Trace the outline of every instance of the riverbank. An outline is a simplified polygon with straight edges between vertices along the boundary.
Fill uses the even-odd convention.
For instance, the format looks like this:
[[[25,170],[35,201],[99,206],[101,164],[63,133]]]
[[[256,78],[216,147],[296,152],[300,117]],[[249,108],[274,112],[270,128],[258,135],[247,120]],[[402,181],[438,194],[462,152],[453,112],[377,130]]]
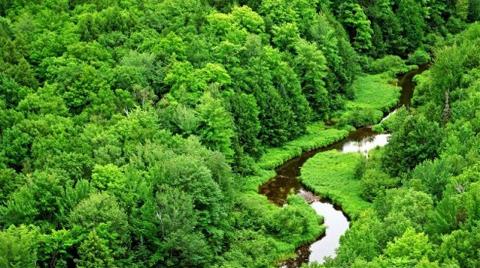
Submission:
[[[333,149],[339,149],[337,145],[343,146],[341,141],[362,139],[364,135],[370,135],[371,131],[358,130],[353,132],[348,130],[355,129],[345,121],[336,119],[337,124],[333,126],[326,126],[322,123],[315,123],[309,126],[306,134],[277,148],[269,148],[257,163],[257,169],[254,175],[245,179],[242,184],[245,197],[255,201],[256,213],[259,217],[264,219],[269,218],[262,214],[262,206],[267,211],[274,211],[272,203],[276,204],[275,208],[280,213],[296,206],[297,217],[303,217],[303,221],[311,223],[316,220],[321,225],[323,221],[317,216],[312,218],[310,206],[299,206],[300,202],[306,204],[304,200],[296,200],[296,196],[288,194],[298,192],[304,186],[299,182],[300,169],[307,160],[321,151]],[[384,111],[388,111],[397,104],[400,96],[400,90],[395,84],[395,78],[386,74],[360,75],[352,87],[355,99],[347,102],[345,114],[352,111],[360,111],[360,119],[354,116],[355,122],[361,122],[363,111],[378,111],[380,115],[379,119],[367,120],[370,124],[378,123],[384,115]],[[354,178],[357,168],[364,159],[360,154],[345,154],[352,157],[352,161],[346,161],[340,169],[332,168],[332,166],[325,167],[325,173],[335,177],[320,189],[312,182],[308,185],[316,194],[327,193],[319,196],[333,199],[332,203],[341,206],[351,219],[362,210],[370,206],[368,202],[361,199],[360,194],[360,182],[355,182]],[[292,239],[287,242],[298,247],[314,241],[317,245],[320,237],[325,234],[325,226],[320,226],[323,228],[305,232],[293,228],[290,232]],[[288,248],[284,248],[279,254],[277,260],[281,262],[294,254],[288,252]],[[351,195],[345,195],[349,188],[355,189]],[[308,247],[306,257],[299,264],[308,261]],[[336,172],[345,172],[343,176],[337,176]],[[338,188],[340,183],[344,183],[344,187]],[[272,219],[273,222],[279,222],[278,218]],[[278,224],[286,225],[285,220]],[[264,196],[259,197],[259,190]],[[269,204],[263,203],[267,200],[268,196]],[[319,172],[312,169],[311,173]],[[337,191],[327,191],[335,188]],[[313,177],[312,181],[319,179]],[[300,267],[295,265],[287,267]],[[336,239],[339,240],[341,233]],[[361,136],[356,135],[357,131]]]
[[[362,198],[362,185],[360,179],[362,171],[365,165],[364,157],[358,153],[343,153],[335,150],[323,152],[317,154],[308,160],[302,167],[300,179],[303,184],[310,190],[321,197],[329,199],[335,205],[341,206],[342,210],[351,218],[356,218],[364,210],[369,208],[371,204]]]

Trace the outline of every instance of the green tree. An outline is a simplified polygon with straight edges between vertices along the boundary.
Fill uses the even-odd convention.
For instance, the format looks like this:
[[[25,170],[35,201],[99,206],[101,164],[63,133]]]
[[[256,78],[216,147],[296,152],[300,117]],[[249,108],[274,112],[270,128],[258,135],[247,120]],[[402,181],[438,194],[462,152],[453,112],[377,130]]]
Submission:
[[[78,249],[80,258],[78,262],[78,267],[86,268],[103,267],[115,267],[113,255],[111,251],[108,246],[108,241],[98,236],[95,230],[91,230],[86,239],[82,242]]]
[[[101,245],[105,242],[101,240],[95,242],[96,238],[92,237],[88,238],[89,234],[96,229],[97,233],[102,232],[102,237],[108,242],[108,246],[111,251],[112,256],[117,257],[121,256],[126,252],[124,247],[129,241],[129,226],[127,216],[122,208],[117,203],[116,198],[107,193],[93,193],[87,198],[83,200],[72,210],[68,216],[68,226],[73,229],[73,235],[88,240],[80,240],[86,244],[82,249],[86,250],[87,245],[93,243],[100,248],[94,249],[101,251],[101,254],[111,254]],[[85,258],[89,259],[89,252],[85,252]]]
[[[246,153],[255,157],[259,157],[262,152],[260,142],[258,139],[258,135],[260,131],[259,110],[254,96],[243,93],[230,95],[228,99],[231,113],[235,124],[235,130],[238,136],[238,142]]]
[[[297,42],[295,49],[297,54],[294,61],[296,71],[301,81],[301,85],[303,93],[309,102],[310,106],[317,114],[320,118],[324,117],[330,112],[329,108],[330,106],[328,92],[325,86],[325,81],[328,70],[326,59],[321,51],[317,49],[315,45],[302,40],[302,41]]]
[[[428,121],[423,115],[410,115],[405,120],[399,130],[393,133],[388,145],[386,146],[384,155],[382,159],[383,165],[388,172],[395,177],[412,169],[418,164],[428,159],[432,159],[438,155],[439,145],[442,139],[441,129],[437,123]]]
[[[458,263],[460,267],[475,267],[480,264],[479,259],[479,253],[476,249],[480,246],[479,243],[480,239],[479,234],[479,230],[478,225],[471,230],[466,230],[462,229],[453,231],[452,233],[447,235],[443,237],[441,245],[438,252],[439,257],[445,260],[452,259]]]
[[[12,226],[7,229],[0,232],[0,266],[8,268],[21,267],[30,268],[37,267],[37,255],[39,244],[39,234],[37,229],[33,227],[29,227],[22,225],[18,227]]]
[[[174,188],[168,187],[162,187],[153,199],[147,199],[147,201],[140,209],[140,218],[135,221],[134,226],[140,227],[136,229],[145,240],[148,252],[144,252],[148,265],[160,265],[169,267],[182,266],[195,266],[207,264],[211,259],[211,250],[206,243],[202,234],[195,230],[195,226],[197,223],[197,217],[193,207],[193,203],[191,197],[184,192]]]
[[[371,22],[365,14],[362,6],[358,4],[351,1],[347,1],[342,3],[339,7],[340,20],[347,30],[353,43],[353,45],[357,50],[362,52],[367,51],[371,48],[372,44],[372,37],[373,31],[371,27]]]
[[[226,110],[221,100],[214,98],[210,92],[206,92],[201,98],[198,107],[197,105],[198,116],[200,120],[198,130],[198,134],[202,142],[207,148],[220,151],[225,155],[227,159],[232,159],[234,153],[232,149],[232,139],[235,133],[232,117]]]

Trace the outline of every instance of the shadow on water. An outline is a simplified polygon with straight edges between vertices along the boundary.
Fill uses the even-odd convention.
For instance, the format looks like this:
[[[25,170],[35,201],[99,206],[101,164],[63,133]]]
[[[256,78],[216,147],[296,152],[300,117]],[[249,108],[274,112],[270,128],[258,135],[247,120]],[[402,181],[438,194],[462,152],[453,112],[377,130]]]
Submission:
[[[343,140],[328,146],[306,152],[301,155],[286,162],[276,169],[276,176],[264,184],[259,187],[259,193],[264,194],[272,202],[282,207],[285,203],[289,194],[298,194],[304,198],[318,214],[324,218],[324,224],[326,228],[325,234],[313,243],[302,246],[297,249],[297,257],[283,263],[282,267],[292,268],[299,267],[303,264],[309,262],[317,262],[322,263],[325,257],[334,257],[339,244],[340,238],[349,228],[349,219],[342,211],[340,207],[333,205],[329,200],[321,198],[305,188],[301,183],[299,179],[301,168],[306,161],[318,153],[335,149],[342,152],[357,152],[367,155],[369,151],[377,147],[385,146],[388,142],[389,134],[378,134],[372,131],[371,127],[364,127],[351,132],[348,137]],[[413,79],[414,76],[425,71],[428,67],[427,63],[416,69],[398,77],[398,84],[402,89],[400,100],[397,108],[403,106],[409,107],[415,86]]]

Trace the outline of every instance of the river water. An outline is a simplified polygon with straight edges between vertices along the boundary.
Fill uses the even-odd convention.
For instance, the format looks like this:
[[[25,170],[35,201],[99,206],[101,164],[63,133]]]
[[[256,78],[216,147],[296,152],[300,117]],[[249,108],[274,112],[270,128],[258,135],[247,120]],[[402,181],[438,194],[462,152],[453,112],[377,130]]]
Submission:
[[[316,241],[309,245],[305,245],[297,249],[297,257],[283,263],[281,267],[292,268],[300,267],[304,263],[310,263],[314,262],[323,263],[326,257],[335,257],[336,251],[340,244],[340,238],[349,228],[349,219],[341,210],[341,209],[328,201],[317,196],[313,193],[304,188],[298,178],[300,175],[300,169],[306,161],[317,153],[335,149],[345,153],[357,152],[367,156],[369,151],[377,147],[385,146],[388,142],[389,134],[378,134],[372,131],[371,127],[364,127],[351,132],[347,138],[341,141],[325,147],[306,152],[300,156],[288,161],[276,169],[277,175],[259,188],[259,192],[267,196],[270,201],[280,206],[284,205],[289,194],[297,194],[303,197],[319,215],[323,216],[326,229],[325,234]],[[420,68],[409,72],[399,77],[398,84],[401,88],[401,95],[398,107],[405,106],[409,108],[415,85],[413,77],[427,69],[428,65],[422,65]],[[395,110],[383,118],[386,118],[397,111]]]

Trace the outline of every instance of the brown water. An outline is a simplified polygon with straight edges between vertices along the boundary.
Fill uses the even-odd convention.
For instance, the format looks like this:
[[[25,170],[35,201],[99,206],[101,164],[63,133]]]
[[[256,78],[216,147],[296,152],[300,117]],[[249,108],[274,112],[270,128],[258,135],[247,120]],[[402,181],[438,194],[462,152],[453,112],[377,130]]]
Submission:
[[[317,153],[335,149],[345,153],[354,152],[359,152],[368,157],[368,152],[377,147],[385,146],[388,142],[389,134],[378,134],[372,131],[370,127],[364,127],[354,131],[345,139],[329,146],[309,151],[296,158],[291,159],[275,170],[277,175],[258,189],[260,193],[266,195],[270,201],[280,206],[284,205],[289,194],[298,194],[304,198],[318,214],[324,218],[324,224],[326,228],[325,234],[312,244],[300,247],[297,251],[297,258],[289,260],[282,264],[282,267],[293,268],[299,267],[304,263],[310,263],[314,262],[323,263],[326,257],[335,257],[336,251],[340,244],[340,237],[349,229],[349,220],[339,207],[332,204],[327,200],[321,198],[304,188],[298,178],[300,175],[300,169],[306,161]],[[402,92],[398,107],[405,106],[409,108],[415,85],[413,81],[413,77],[427,69],[429,65],[422,65],[420,68],[409,72],[399,77],[398,81],[398,85],[402,88]],[[395,109],[392,113],[396,113]]]

